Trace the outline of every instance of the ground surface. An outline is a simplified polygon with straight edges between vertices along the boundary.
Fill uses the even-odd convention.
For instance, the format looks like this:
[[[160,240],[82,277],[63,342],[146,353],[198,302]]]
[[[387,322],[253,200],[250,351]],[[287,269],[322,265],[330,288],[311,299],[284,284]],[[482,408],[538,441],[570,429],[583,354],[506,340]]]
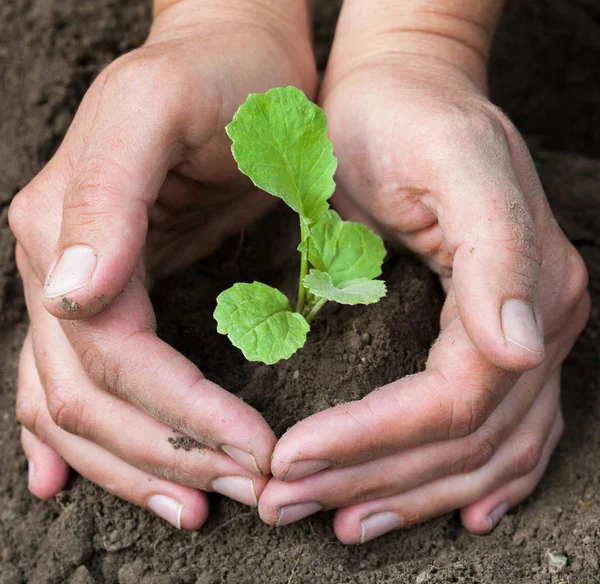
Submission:
[[[177,532],[150,514],[119,501],[77,477],[54,502],[35,502],[26,489],[26,462],[18,443],[19,430],[13,414],[17,357],[27,324],[12,252],[13,242],[5,222],[9,199],[31,178],[56,148],[87,85],[103,64],[142,42],[148,25],[148,0],[93,0],[10,0],[0,3],[0,332],[0,584],[117,583],[121,584],[304,583],[462,583],[600,582],[600,433],[599,356],[600,312],[595,307],[590,324],[566,364],[563,379],[567,431],[536,494],[507,517],[491,537],[472,537],[452,514],[360,547],[346,547],[335,540],[328,514],[277,531],[260,523],[255,513],[233,502],[215,498],[211,518],[198,533]],[[435,330],[441,295],[433,277],[412,258],[392,255],[384,274],[393,293],[377,307],[329,309],[317,326],[305,351],[289,361],[272,368],[245,364],[216,332],[210,316],[215,295],[234,280],[255,278],[290,288],[294,274],[282,269],[293,250],[290,216],[280,211],[264,220],[242,242],[230,241],[217,257],[170,280],[155,298],[162,335],[201,366],[207,375],[259,408],[279,434],[300,417],[338,402],[359,397],[374,386],[421,368]],[[493,54],[493,98],[508,112],[536,149],[539,168],[558,218],[587,261],[595,306],[600,300],[600,160],[600,102],[600,5],[594,0],[511,2]],[[319,62],[324,64],[338,2],[317,1],[316,36]],[[548,552],[566,555],[569,564],[559,573],[552,573]],[[260,268],[251,261],[259,254],[269,258]],[[260,233],[270,233],[268,245]]]

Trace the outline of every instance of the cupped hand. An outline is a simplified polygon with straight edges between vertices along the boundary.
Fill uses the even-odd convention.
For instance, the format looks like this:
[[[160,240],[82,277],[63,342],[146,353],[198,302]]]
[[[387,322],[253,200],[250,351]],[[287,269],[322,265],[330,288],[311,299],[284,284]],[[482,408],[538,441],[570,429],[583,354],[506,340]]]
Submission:
[[[396,242],[415,250],[440,276],[447,295],[441,318],[442,333],[430,352],[425,372],[383,386],[363,399],[320,412],[292,427],[278,442],[271,463],[273,477],[260,498],[259,511],[266,523],[285,525],[317,511],[338,508],[334,528],[341,542],[357,543],[459,508],[466,528],[475,533],[488,533],[507,511],[529,495],[540,480],[564,427],[559,403],[561,365],[586,322],[589,312],[586,271],[582,259],[561,231],[553,217],[526,146],[514,127],[464,72],[436,59],[399,53],[367,54],[364,60],[345,67],[343,55],[332,55],[321,96],[339,163],[338,186],[333,204],[348,218],[364,222]]]
[[[244,227],[272,204],[273,198],[255,190],[237,171],[224,128],[248,94],[291,83],[314,95],[316,76],[303,1],[268,10],[263,3],[225,6],[226,2],[183,2],[171,3],[156,18],[147,44],[110,64],[89,89],[56,156],[12,202],[8,219],[17,239],[17,262],[23,278],[31,324],[21,358],[17,409],[23,428],[22,441],[30,466],[30,491],[42,498],[53,496],[65,483],[69,466],[112,493],[154,511],[178,527],[195,528],[202,524],[208,511],[205,491],[217,491],[254,507],[267,482],[275,436],[258,412],[202,376],[197,367],[156,336],[154,315],[147,291],[148,284],[212,252],[226,236]],[[168,440],[177,431],[201,442],[202,448],[174,450]]]

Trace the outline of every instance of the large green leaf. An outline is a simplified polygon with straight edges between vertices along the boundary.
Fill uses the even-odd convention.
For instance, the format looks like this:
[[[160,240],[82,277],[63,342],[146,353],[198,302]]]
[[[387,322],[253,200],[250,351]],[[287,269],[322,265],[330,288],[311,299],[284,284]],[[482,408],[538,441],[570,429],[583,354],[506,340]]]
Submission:
[[[330,274],[318,270],[312,269],[304,279],[304,282],[308,290],[313,294],[318,297],[344,304],[352,305],[361,304],[370,304],[375,303],[386,295],[386,288],[385,283],[381,280],[373,280],[365,278],[360,278],[348,281],[337,285],[333,283]]]
[[[233,143],[232,151],[241,171],[249,177],[256,186],[282,199],[295,211],[313,224],[329,208],[328,201],[334,191],[335,185],[333,177],[338,162],[333,155],[333,146],[327,136],[327,124],[323,111],[306,97],[302,91],[293,87],[271,89],[263,94],[251,94],[240,107],[226,130]]]
[[[360,278],[372,279],[378,277],[381,273],[381,268],[385,254],[385,247],[380,237],[365,226],[359,223],[348,221],[343,221],[335,211],[328,210],[312,228],[308,248],[308,258],[310,263],[319,270],[330,274],[333,284],[338,285],[342,283]]]
[[[276,289],[261,283],[236,283],[218,296],[214,316],[218,324],[217,332],[227,335],[234,346],[240,349],[248,361],[261,361],[267,364],[273,364],[283,359],[287,359],[305,344],[307,334],[310,328],[304,317],[297,313],[292,312],[287,297]]]

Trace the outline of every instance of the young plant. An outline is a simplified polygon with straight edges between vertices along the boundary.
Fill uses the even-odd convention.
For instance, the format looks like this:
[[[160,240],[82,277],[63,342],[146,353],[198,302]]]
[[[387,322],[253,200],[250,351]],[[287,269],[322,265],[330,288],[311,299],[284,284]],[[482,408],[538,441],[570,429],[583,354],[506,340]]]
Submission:
[[[218,324],[217,332],[227,335],[234,346],[240,349],[248,360],[273,364],[292,355],[305,344],[312,320],[328,300],[350,305],[375,303],[386,295],[385,282],[376,279],[381,273],[385,250],[381,238],[362,224],[343,220],[330,208],[328,201],[335,189],[333,177],[337,164],[332,145],[327,136],[327,125],[323,111],[295,87],[272,89],[263,94],[251,94],[238,110],[226,130],[233,143],[232,152],[241,172],[248,176],[257,187],[281,199],[298,214],[300,223],[300,272],[296,312],[292,311],[288,298],[278,290],[261,283],[237,283],[219,295],[214,316]]]

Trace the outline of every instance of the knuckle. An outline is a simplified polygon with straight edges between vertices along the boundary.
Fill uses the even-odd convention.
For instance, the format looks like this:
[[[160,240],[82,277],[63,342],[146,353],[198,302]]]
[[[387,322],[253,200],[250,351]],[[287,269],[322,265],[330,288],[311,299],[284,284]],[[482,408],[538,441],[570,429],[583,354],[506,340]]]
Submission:
[[[64,205],[64,211],[76,211],[79,221],[85,225],[90,221],[110,213],[116,209],[123,208],[124,199],[121,192],[106,179],[108,169],[116,163],[108,156],[100,154],[91,154],[86,157],[79,167],[77,174],[73,179],[70,190],[76,193],[76,197],[66,197]]]
[[[479,391],[469,391],[461,393],[457,403],[454,404],[450,420],[449,435],[450,438],[462,438],[473,435],[484,423],[488,416],[489,404],[489,400],[487,392]]]
[[[516,229],[516,233],[511,234],[503,240],[499,242],[508,252],[516,256],[520,260],[519,263],[531,263],[539,267],[542,260],[542,252],[543,248],[541,239],[532,226],[528,223],[527,225],[521,224]]]
[[[92,339],[86,339],[79,356],[80,361],[83,368],[87,375],[102,387],[107,388],[112,387],[111,381],[113,376],[109,374],[109,360],[105,351],[103,351],[99,343]]]
[[[17,243],[15,250],[15,259],[17,267],[20,273],[24,274],[28,267],[27,263],[28,261],[25,251],[21,244]]]
[[[542,455],[543,444],[538,440],[534,438],[528,438],[521,443],[516,454],[514,465],[514,477],[520,477],[533,472],[540,462]]]
[[[486,435],[477,436],[467,448],[462,463],[461,473],[468,473],[479,469],[486,465],[492,458],[497,450],[497,446],[491,438]]]
[[[159,461],[154,460],[149,466],[163,479],[188,485],[203,489],[209,489],[212,482],[218,476],[213,464],[207,458],[204,452],[201,450],[193,457],[189,456],[190,453],[182,449],[173,449],[173,455]]]
[[[448,163],[448,148],[456,144],[477,146],[478,149],[487,148],[491,145],[505,141],[504,126],[499,115],[487,102],[481,103],[475,101],[465,104],[452,101],[440,104],[433,108],[422,132],[418,147],[431,160],[436,160],[444,164]]]
[[[8,223],[14,235],[18,242],[22,242],[26,235],[26,228],[31,222],[29,197],[25,188],[13,198],[8,210]]]
[[[134,50],[134,52],[121,56],[108,65],[101,73],[99,79],[106,88],[114,87],[120,89],[128,89],[137,86],[143,78],[144,74],[146,59]]]
[[[134,377],[139,373],[138,356],[138,348],[135,343],[138,337],[147,333],[148,329],[142,328],[130,333],[124,337],[113,336],[107,337],[101,334],[87,335],[81,342],[81,348],[78,353],[80,361],[85,372],[96,384],[120,397],[127,399],[127,391],[128,379]],[[192,413],[189,418],[193,418]]]
[[[476,386],[472,387],[465,386],[464,380],[455,380],[447,376],[440,370],[436,370],[430,381],[429,388],[436,392],[442,406],[443,416],[438,423],[438,434],[441,439],[456,439],[470,437],[484,424],[495,401],[495,393],[493,387],[489,387],[480,381]],[[457,392],[455,387],[462,387],[461,391]]]
[[[56,425],[63,430],[72,434],[78,435],[82,435],[82,406],[81,402],[75,394],[63,386],[59,385],[55,386],[51,385],[46,387],[46,397],[48,410],[51,418]]]
[[[158,107],[165,111],[163,99],[177,98],[181,96],[184,89],[184,81],[180,71],[180,55],[175,51],[152,51],[149,47],[120,57],[105,69],[103,78],[104,90],[118,95],[129,94],[134,90],[136,98],[154,109]],[[156,99],[157,94],[161,96],[160,100]]]
[[[373,399],[368,396],[360,400],[340,405],[345,418],[348,422],[348,426],[353,426],[356,431],[355,437],[359,443],[359,450],[369,452],[375,450],[382,439],[378,435],[378,429],[385,425],[385,420],[378,412],[378,406]],[[384,404],[379,404],[380,407]]]
[[[530,226],[521,224],[515,228],[515,232],[502,239],[489,242],[497,249],[504,250],[504,257],[496,252],[497,262],[503,264],[511,276],[513,286],[517,286],[527,295],[536,285],[542,260],[542,245],[541,240],[537,234]],[[508,229],[514,228],[509,225]]]
[[[584,261],[582,257],[574,247],[569,242],[569,248],[567,252],[565,287],[565,299],[568,309],[575,307],[583,298],[587,291],[589,278],[587,269]]]
[[[21,397],[19,394],[16,405],[16,416],[19,423],[33,433],[37,435],[38,425],[38,416],[39,418],[41,404],[29,398]],[[24,393],[28,393],[26,390]]]

